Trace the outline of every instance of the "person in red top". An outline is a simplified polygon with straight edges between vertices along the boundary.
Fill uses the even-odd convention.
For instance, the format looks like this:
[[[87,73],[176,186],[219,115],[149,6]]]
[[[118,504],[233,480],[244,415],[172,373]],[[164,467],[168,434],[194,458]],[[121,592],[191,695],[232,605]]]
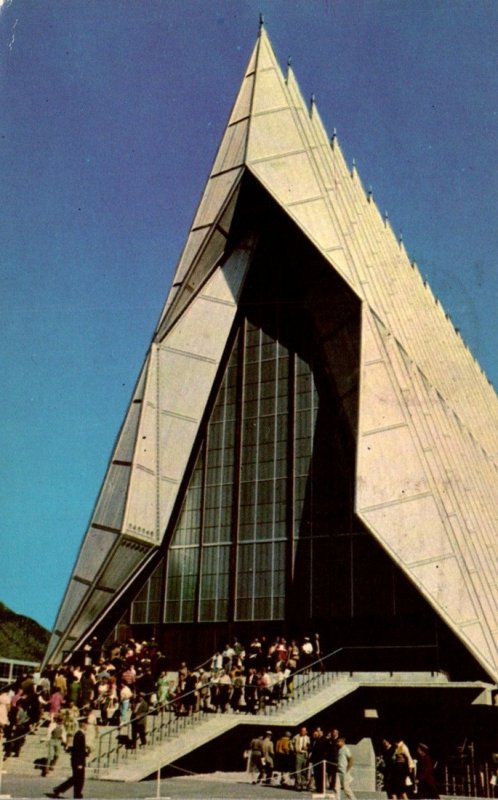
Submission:
[[[54,690],[50,696],[48,704],[50,716],[51,720],[53,720],[59,715],[64,698],[59,687],[55,686]]]
[[[434,767],[432,759],[429,753],[429,749],[426,744],[418,743],[416,751],[418,756],[416,778],[417,794],[419,798],[428,798],[432,800],[437,800],[439,797],[434,771]]]

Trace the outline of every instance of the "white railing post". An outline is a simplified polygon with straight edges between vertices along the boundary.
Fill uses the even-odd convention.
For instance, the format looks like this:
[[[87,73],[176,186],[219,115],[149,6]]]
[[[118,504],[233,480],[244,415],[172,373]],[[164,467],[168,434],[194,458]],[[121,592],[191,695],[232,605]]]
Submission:
[[[8,798],[12,797],[8,794],[2,794],[2,787],[4,759],[4,742],[3,729],[0,732],[0,798]]]

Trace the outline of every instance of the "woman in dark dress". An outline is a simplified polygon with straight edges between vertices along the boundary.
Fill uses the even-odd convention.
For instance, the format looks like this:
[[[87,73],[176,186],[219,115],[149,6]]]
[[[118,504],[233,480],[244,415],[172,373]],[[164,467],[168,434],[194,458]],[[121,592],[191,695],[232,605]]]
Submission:
[[[392,758],[390,774],[391,782],[391,792],[390,797],[400,800],[407,800],[408,796],[408,791],[413,784],[411,774],[413,767],[413,761],[407,746],[399,737],[395,742],[394,752]]]

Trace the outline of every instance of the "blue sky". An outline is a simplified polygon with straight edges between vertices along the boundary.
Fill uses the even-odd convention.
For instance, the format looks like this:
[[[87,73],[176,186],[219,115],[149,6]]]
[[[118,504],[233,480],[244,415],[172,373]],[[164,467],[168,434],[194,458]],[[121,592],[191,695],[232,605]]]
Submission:
[[[290,57],[304,96],[313,94],[329,133],[335,127],[348,160],[356,159],[360,176],[392,223],[494,385],[498,386],[498,231],[496,220],[498,193],[497,145],[498,141],[498,4],[492,0],[256,0],[0,0],[0,180],[3,204],[0,215],[1,405],[1,539],[3,562],[0,601],[51,628],[143,358],[167,292],[174,269],[257,34],[260,10],[281,65]]]

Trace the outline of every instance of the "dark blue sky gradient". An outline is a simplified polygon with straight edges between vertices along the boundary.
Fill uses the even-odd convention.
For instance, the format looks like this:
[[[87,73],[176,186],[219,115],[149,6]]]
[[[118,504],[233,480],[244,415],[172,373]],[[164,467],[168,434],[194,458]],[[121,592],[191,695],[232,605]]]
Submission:
[[[395,231],[402,230],[405,244],[491,380],[498,386],[497,255],[498,4],[493,0],[301,0],[13,0],[0,2],[0,174],[2,193],[0,240],[3,390],[1,394],[1,489],[3,566],[0,600],[51,628],[93,506],[129,398],[257,34],[260,9],[282,66],[289,55],[305,97],[313,94],[330,135],[335,126],[348,161],[355,157],[365,187],[371,184],[381,210],[387,209]]]

